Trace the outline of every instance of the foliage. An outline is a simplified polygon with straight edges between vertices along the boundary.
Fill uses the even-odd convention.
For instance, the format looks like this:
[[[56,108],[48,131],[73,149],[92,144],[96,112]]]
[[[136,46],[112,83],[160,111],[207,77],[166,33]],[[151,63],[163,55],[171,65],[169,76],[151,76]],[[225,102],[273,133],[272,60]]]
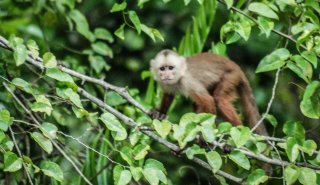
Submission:
[[[268,181],[273,184],[320,184],[320,156],[317,140],[313,140],[301,119],[318,124],[320,115],[320,83],[317,77],[318,61],[320,54],[320,6],[317,1],[309,0],[303,1],[285,0],[265,1],[223,0],[173,1],[167,0],[150,2],[146,0],[117,2],[109,1],[44,1],[15,1],[5,0],[0,3],[0,88],[0,152],[1,184],[128,184],[132,182],[158,184],[212,183],[260,184]],[[263,42],[273,44],[257,66],[255,75],[263,75],[275,70],[284,73],[281,77],[301,87],[297,106],[303,115],[287,118],[282,112],[266,112],[263,117],[273,137],[258,136],[245,126],[232,127],[229,122],[222,122],[218,116],[205,113],[197,114],[178,109],[181,99],[176,101],[170,112],[169,120],[151,120],[147,111],[159,103],[161,92],[154,82],[149,71],[141,71],[148,68],[147,62],[160,47],[177,47],[177,51],[186,56],[205,51],[227,56],[227,48],[232,48],[236,44],[254,45],[253,39],[261,39],[261,35],[265,35]],[[148,85],[144,84],[135,88],[121,88],[112,84],[130,86],[130,80],[138,81],[139,73],[144,80],[148,80]],[[288,108],[297,105],[292,101],[283,107]],[[272,91],[277,91],[278,74]],[[194,175],[184,170],[191,168]],[[274,178],[270,177],[269,171],[273,171]],[[195,173],[198,182],[193,181]],[[273,104],[272,99],[267,104]]]

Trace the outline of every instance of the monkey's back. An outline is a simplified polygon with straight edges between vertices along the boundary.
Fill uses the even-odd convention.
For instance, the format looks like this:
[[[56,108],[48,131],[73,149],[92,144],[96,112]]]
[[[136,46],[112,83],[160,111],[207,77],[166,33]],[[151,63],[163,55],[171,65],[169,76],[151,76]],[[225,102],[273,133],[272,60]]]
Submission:
[[[187,58],[187,68],[194,78],[198,80],[207,87],[215,84],[216,83],[220,82],[224,76],[225,75],[235,75],[236,78],[239,78],[239,81],[243,79],[243,73],[239,73],[239,71],[241,71],[239,66],[227,58],[219,55],[208,53],[202,53],[200,54],[194,55]]]

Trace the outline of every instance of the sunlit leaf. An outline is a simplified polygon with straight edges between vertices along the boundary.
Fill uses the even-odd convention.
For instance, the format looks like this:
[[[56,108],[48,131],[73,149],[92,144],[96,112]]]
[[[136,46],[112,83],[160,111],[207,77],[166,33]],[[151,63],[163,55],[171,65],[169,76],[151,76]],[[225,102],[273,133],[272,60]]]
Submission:
[[[242,153],[239,151],[233,150],[235,151],[233,151],[229,154],[229,158],[239,166],[247,170],[249,170],[251,167],[250,162],[246,156]]]
[[[18,170],[22,168],[22,160],[19,158],[18,157],[15,153],[8,151],[4,153],[4,167],[3,171],[12,172],[18,171]]]
[[[300,104],[300,108],[303,114],[308,117],[310,118],[319,119],[320,117],[320,82],[318,81],[314,81],[310,83],[305,90],[303,97],[303,98]]]
[[[222,160],[220,154],[215,151],[211,151],[207,153],[206,154],[206,158],[208,162],[213,169],[214,174],[215,173],[221,168],[222,164]]]
[[[64,178],[63,172],[58,164],[55,163],[50,161],[43,161],[40,166],[42,172],[46,175],[53,178],[58,181],[61,182],[65,179]]]
[[[248,8],[249,10],[258,14],[266,17],[278,20],[279,19],[277,14],[267,5],[263,3],[257,2],[254,2],[250,3],[250,4]]]

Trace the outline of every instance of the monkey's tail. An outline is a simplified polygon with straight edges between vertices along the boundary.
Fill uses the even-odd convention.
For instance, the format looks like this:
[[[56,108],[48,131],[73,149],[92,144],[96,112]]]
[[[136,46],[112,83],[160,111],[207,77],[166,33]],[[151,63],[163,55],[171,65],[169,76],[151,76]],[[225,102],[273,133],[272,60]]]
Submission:
[[[257,106],[256,102],[249,84],[248,80],[244,77],[242,81],[242,84],[239,85],[239,91],[240,99],[243,111],[244,116],[247,123],[249,124],[250,128],[253,128],[257,123],[261,117]],[[262,122],[258,128],[256,128],[255,133],[262,135],[268,136],[268,133],[264,124]]]

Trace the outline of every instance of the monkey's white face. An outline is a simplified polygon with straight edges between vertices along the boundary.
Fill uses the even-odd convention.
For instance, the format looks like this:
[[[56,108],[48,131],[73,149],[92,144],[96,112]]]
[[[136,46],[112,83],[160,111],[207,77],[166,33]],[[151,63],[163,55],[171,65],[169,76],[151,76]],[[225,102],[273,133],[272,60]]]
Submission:
[[[155,57],[155,59],[151,61],[151,71],[153,72],[155,80],[168,85],[177,83],[179,80],[184,74],[186,70],[186,60],[185,58],[180,56],[173,52],[166,55],[160,53]]]

